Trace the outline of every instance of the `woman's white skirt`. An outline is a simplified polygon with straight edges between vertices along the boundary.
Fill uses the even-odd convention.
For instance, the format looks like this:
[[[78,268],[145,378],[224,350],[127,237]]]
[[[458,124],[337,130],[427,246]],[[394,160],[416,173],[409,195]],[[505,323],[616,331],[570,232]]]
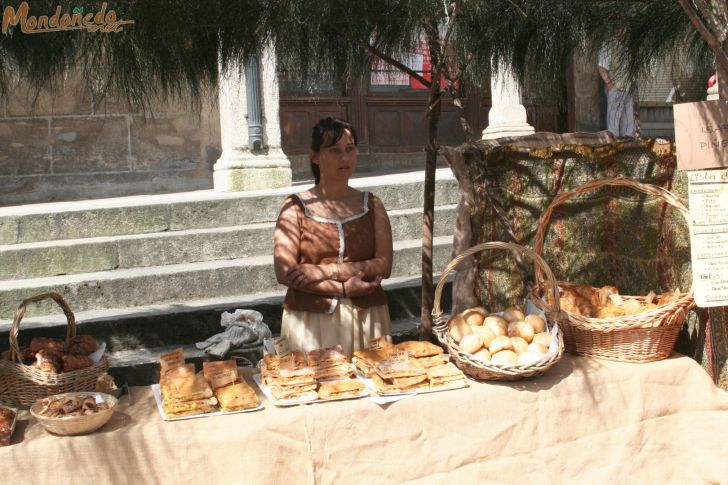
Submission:
[[[340,344],[347,355],[351,357],[354,351],[368,348],[369,339],[387,336],[387,340],[391,342],[391,322],[388,308],[386,304],[363,309],[356,308],[348,298],[342,298],[333,313],[329,314],[283,309],[281,336],[287,338],[290,349],[306,352],[315,349],[329,347]]]

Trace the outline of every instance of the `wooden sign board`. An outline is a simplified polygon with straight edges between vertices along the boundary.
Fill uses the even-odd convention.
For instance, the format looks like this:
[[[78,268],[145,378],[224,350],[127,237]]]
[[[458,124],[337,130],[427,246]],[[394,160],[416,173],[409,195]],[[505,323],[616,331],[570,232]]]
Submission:
[[[678,170],[696,170],[718,168],[728,168],[728,100],[715,100],[700,102],[675,104],[673,108],[674,114],[676,151]]]

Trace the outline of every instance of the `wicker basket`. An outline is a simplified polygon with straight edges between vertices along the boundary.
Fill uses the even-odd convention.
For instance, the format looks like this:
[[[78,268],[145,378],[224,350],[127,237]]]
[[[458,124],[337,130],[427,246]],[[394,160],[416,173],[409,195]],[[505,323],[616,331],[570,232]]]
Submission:
[[[541,257],[529,249],[512,243],[498,242],[489,242],[472,247],[452,260],[443,271],[435,290],[433,315],[434,329],[438,338],[448,349],[451,359],[466,375],[479,380],[517,380],[539,374],[549,369],[562,357],[564,346],[561,331],[557,332],[558,345],[556,353],[551,353],[546,359],[527,365],[514,365],[498,364],[473,358],[471,354],[463,352],[452,338],[448,330],[448,321],[443,316],[440,304],[443,288],[448,275],[461,261],[474,254],[485,250],[506,249],[530,257],[534,262],[553,283],[554,295],[556,290],[555,280],[549,267]],[[561,313],[559,306],[558,298],[554,298],[554,306],[545,308],[546,320],[551,332]]]
[[[84,434],[89,433],[98,429],[105,425],[110,419],[114,413],[114,409],[118,401],[117,398],[111,395],[99,392],[76,392],[72,393],[63,393],[62,396],[90,397],[100,397],[108,405],[108,409],[103,410],[92,414],[77,416],[49,417],[39,414],[42,402],[38,401],[30,407],[30,414],[49,432],[54,434],[67,436]]]
[[[106,372],[110,366],[105,356],[97,363],[85,368],[69,372],[55,373],[44,372],[34,366],[23,365],[20,349],[17,340],[20,323],[25,314],[27,305],[46,299],[52,299],[61,307],[67,318],[67,325],[65,347],[76,334],[75,316],[61,296],[56,293],[45,293],[24,300],[17,309],[11,329],[9,339],[12,361],[0,361],[0,403],[24,407],[28,407],[40,399],[55,394],[78,391],[94,391],[98,376]]]
[[[611,318],[590,318],[565,311],[561,312],[567,318],[559,323],[563,333],[567,351],[582,355],[620,361],[635,362],[651,362],[666,358],[671,354],[687,313],[695,306],[692,290],[686,293],[680,293],[677,299],[668,304],[644,312]],[[616,186],[627,187],[661,199],[678,211],[688,220],[689,211],[674,194],[658,186],[642,183],[622,177],[591,181],[574,190],[558,195],[542,215],[535,238],[535,253],[542,254],[546,230],[552,214],[555,208],[577,195],[606,186]],[[634,299],[644,301],[644,297],[621,296],[625,300]],[[535,290],[537,295],[543,294],[543,288]],[[544,304],[538,297],[534,301]],[[570,283],[559,283],[566,286]]]

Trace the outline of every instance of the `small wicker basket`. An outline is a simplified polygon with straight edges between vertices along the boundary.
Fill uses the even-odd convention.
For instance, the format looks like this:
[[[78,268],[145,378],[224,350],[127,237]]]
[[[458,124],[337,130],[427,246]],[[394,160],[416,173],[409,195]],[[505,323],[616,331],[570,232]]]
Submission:
[[[530,257],[549,279],[554,289],[554,296],[556,296],[556,282],[550,269],[543,259],[530,249],[512,243],[500,242],[489,242],[474,246],[453,259],[444,269],[435,290],[433,314],[434,329],[438,338],[447,348],[450,354],[450,358],[466,375],[479,380],[508,380],[513,381],[543,373],[560,360],[564,350],[564,345],[561,332],[557,332],[557,352],[548,354],[547,358],[528,365],[514,365],[498,364],[473,358],[471,354],[463,352],[452,338],[448,329],[448,320],[444,318],[440,305],[442,293],[448,274],[463,260],[476,253],[487,250],[506,249]],[[561,312],[558,298],[553,298],[554,303],[552,307],[546,307],[544,310],[549,331],[553,332],[555,323],[559,320]]]
[[[108,405],[108,409],[102,410],[88,415],[76,416],[49,417],[39,414],[41,407],[41,401],[38,401],[30,407],[30,413],[47,431],[54,434],[67,436],[84,434],[89,433],[98,429],[105,425],[110,419],[114,413],[114,409],[118,401],[116,397],[108,394],[97,392],[75,392],[73,393],[64,393],[58,396],[93,397],[100,397]]]
[[[78,391],[94,391],[98,376],[106,372],[110,366],[105,356],[97,363],[85,368],[69,372],[55,373],[44,372],[34,366],[23,364],[19,345],[17,341],[20,323],[25,314],[28,305],[45,299],[52,299],[62,308],[67,320],[65,347],[69,345],[70,339],[76,336],[76,329],[75,316],[63,298],[58,293],[45,293],[24,300],[17,309],[11,329],[9,339],[12,361],[0,361],[0,403],[27,408],[40,399],[50,395]]]
[[[605,318],[591,318],[565,311],[562,312],[566,318],[559,323],[563,333],[567,351],[582,355],[612,360],[632,362],[650,362],[664,359],[670,356],[688,312],[695,306],[692,289],[686,293],[680,293],[675,300],[665,305],[644,312],[617,317]],[[539,225],[535,238],[535,253],[542,254],[546,230],[554,209],[576,195],[606,186],[618,186],[631,188],[635,190],[661,199],[679,212],[685,219],[689,221],[689,211],[675,195],[662,187],[642,183],[623,177],[594,180],[571,191],[562,193],[556,197],[540,218]],[[535,290],[535,302],[544,305],[543,301],[537,297],[543,294],[543,287]],[[625,300],[637,300],[644,301],[644,297],[634,296],[621,296]],[[566,286],[571,283],[559,283]]]

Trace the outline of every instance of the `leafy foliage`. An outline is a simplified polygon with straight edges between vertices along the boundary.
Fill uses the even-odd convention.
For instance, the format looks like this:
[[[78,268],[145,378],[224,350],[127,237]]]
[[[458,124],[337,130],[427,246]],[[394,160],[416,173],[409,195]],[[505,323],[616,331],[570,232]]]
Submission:
[[[119,34],[64,32],[30,35],[21,33],[17,27],[8,35],[0,35],[0,92],[6,92],[11,80],[23,79],[33,91],[45,87],[59,88],[71,69],[81,71],[89,89],[98,97],[111,93],[125,97],[131,105],[142,109],[152,98],[170,96],[197,98],[205,87],[216,84],[219,66],[226,68],[240,67],[245,59],[266,44],[274,45],[281,68],[298,73],[303,82],[309,76],[333,76],[340,87],[362,78],[376,56],[397,61],[427,29],[454,22],[447,53],[445,43],[436,46],[444,63],[451,68],[466,67],[476,84],[486,80],[493,66],[512,65],[516,75],[530,88],[552,96],[559,95],[573,48],[581,48],[594,55],[599,44],[620,26],[628,26],[631,73],[636,77],[649,70],[655,56],[668,50],[681,49],[701,66],[711,63],[711,52],[677,2],[661,0],[622,1],[532,0],[363,0],[355,1],[259,0],[208,0],[204,2],[188,0],[130,0],[109,2],[108,8],[116,10],[118,17],[136,21]],[[59,4],[65,13],[82,6],[85,12],[97,12],[101,5],[99,1],[31,0],[30,15],[51,15]],[[17,7],[21,2],[2,0],[0,8]],[[448,17],[457,10],[457,19]],[[686,57],[675,56],[678,63]]]

